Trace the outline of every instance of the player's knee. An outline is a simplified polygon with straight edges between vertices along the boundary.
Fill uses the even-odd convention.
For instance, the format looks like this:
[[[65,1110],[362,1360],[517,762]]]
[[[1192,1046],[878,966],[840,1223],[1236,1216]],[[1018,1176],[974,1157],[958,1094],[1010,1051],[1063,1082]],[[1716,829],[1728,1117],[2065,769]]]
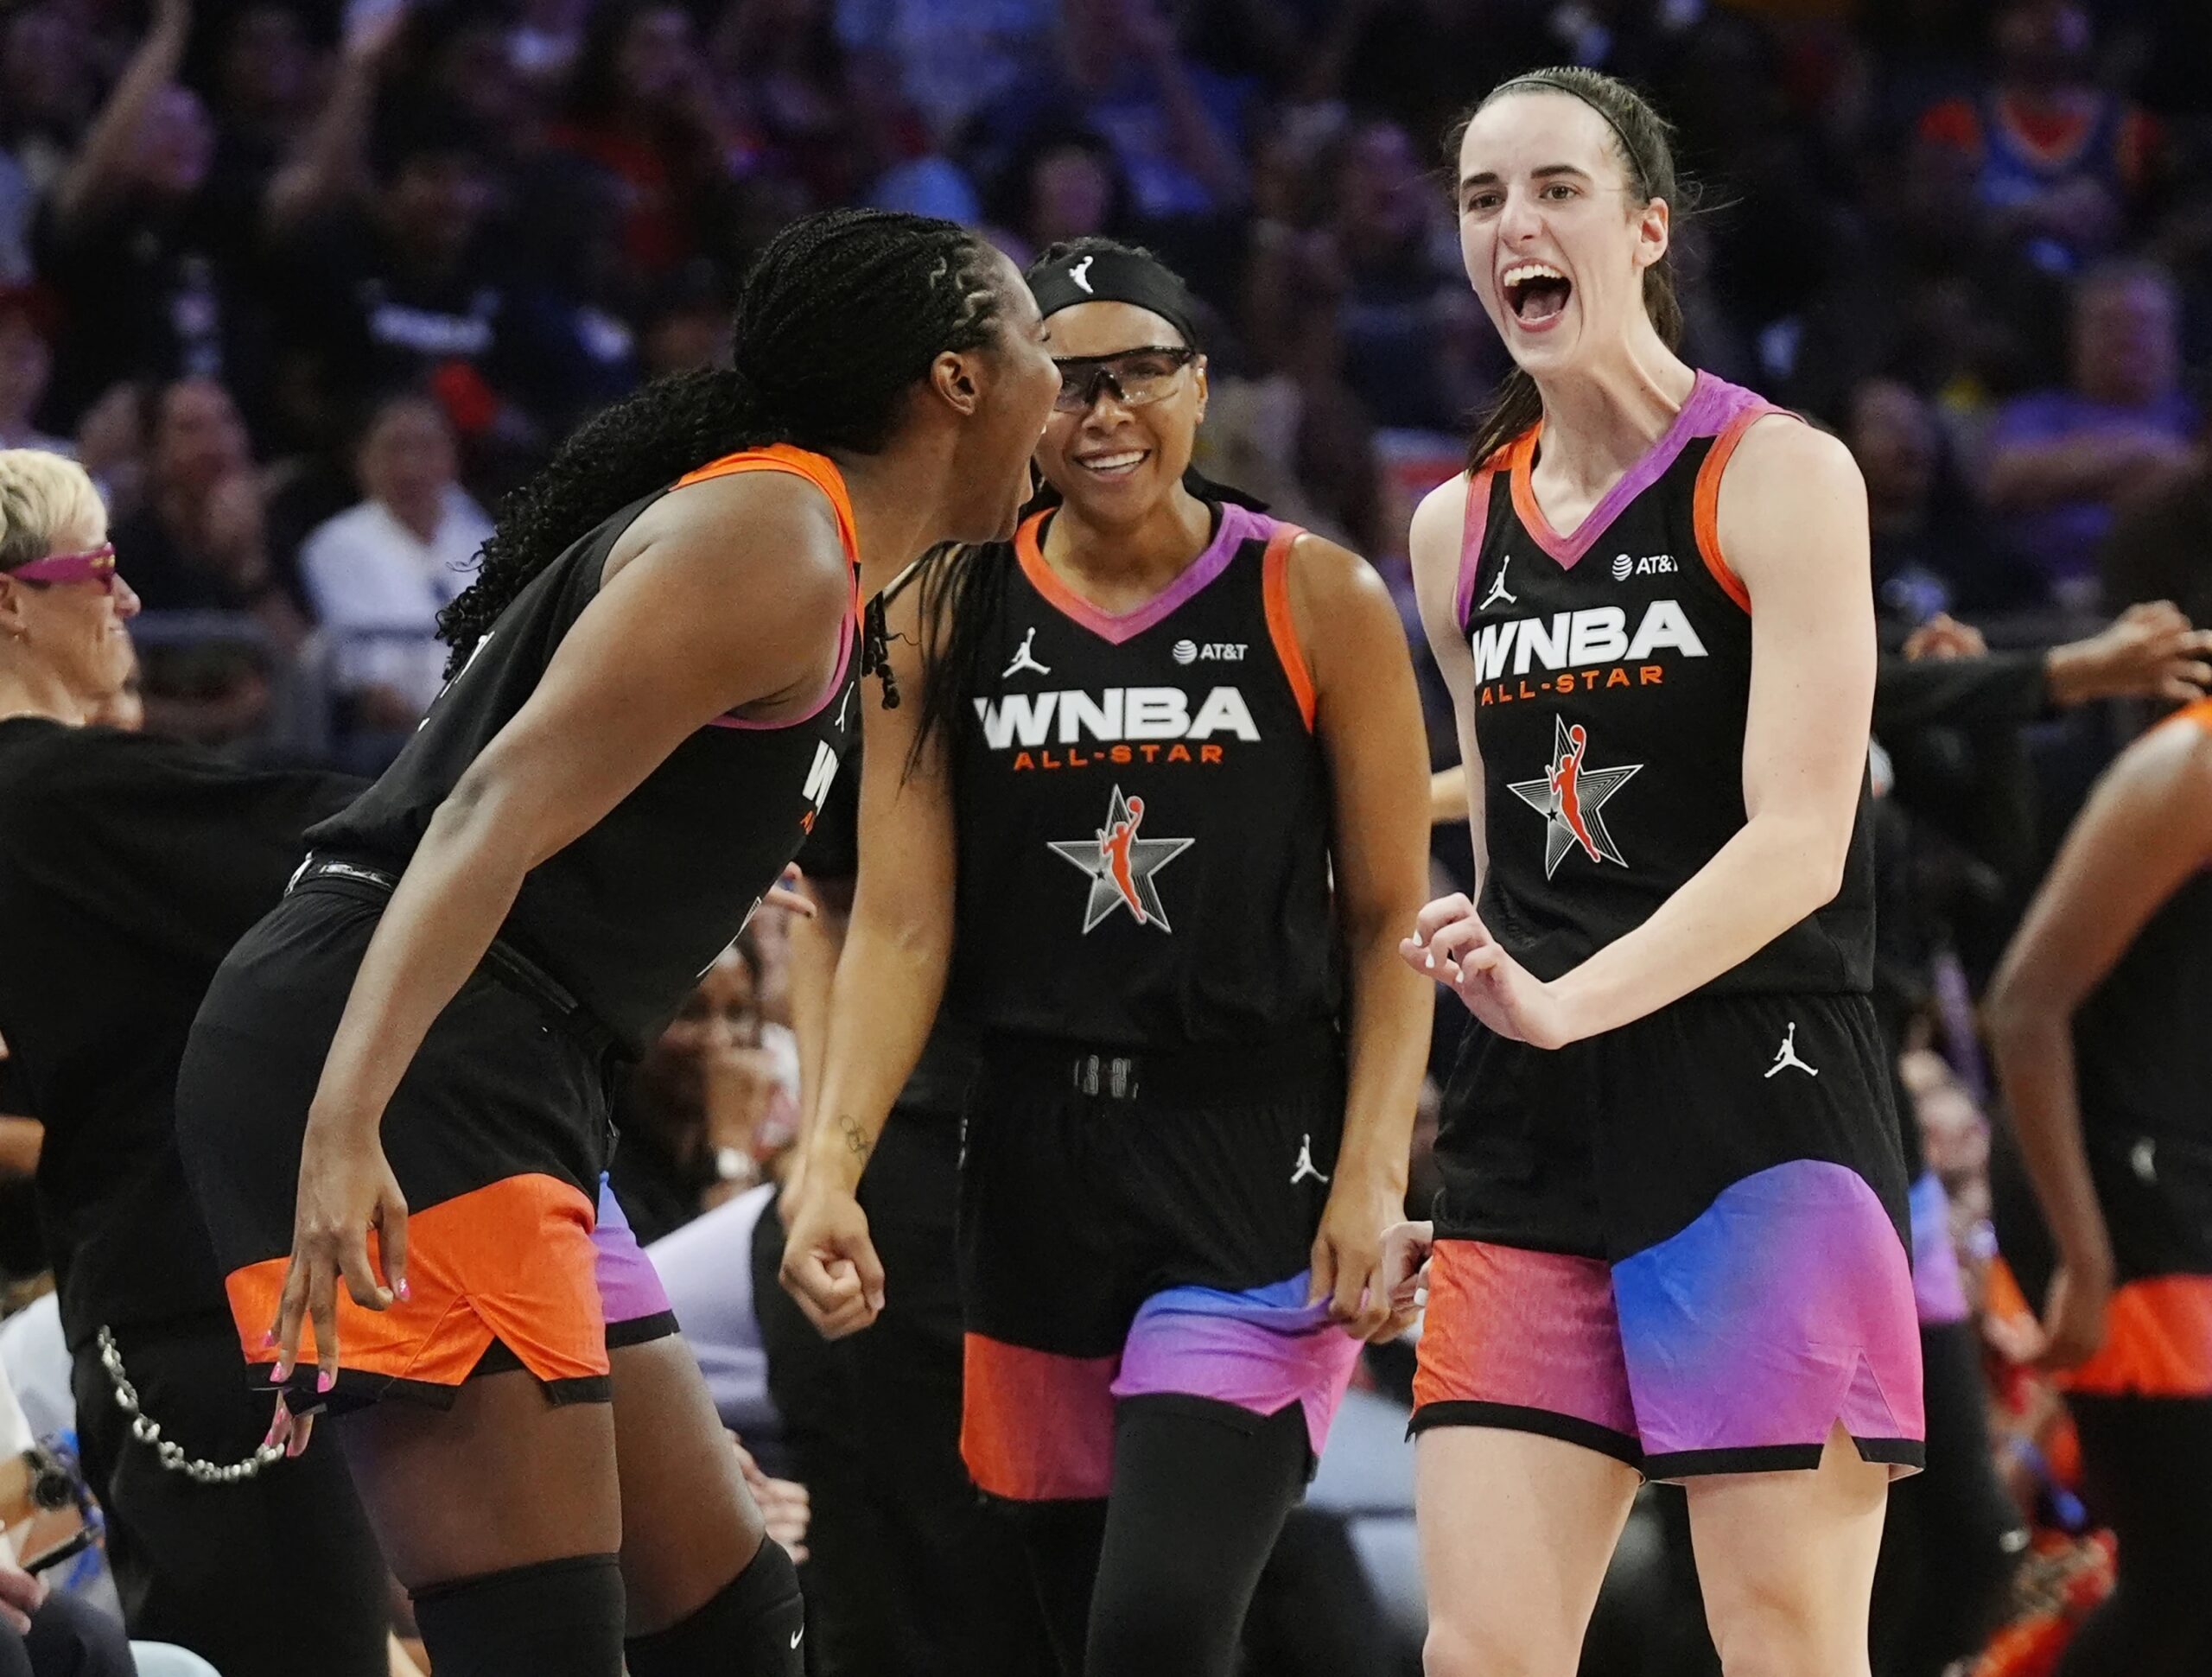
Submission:
[[[1732,1591],[1724,1602],[1708,1601],[1708,1623],[1726,1677],[1863,1677],[1868,1660],[1865,1617],[1853,1624],[1808,1591],[1751,1588]]]
[[[1504,1622],[1505,1616],[1493,1616],[1496,1622],[1480,1623],[1472,1617],[1433,1616],[1422,1653],[1424,1677],[1573,1677],[1580,1663],[1580,1636],[1548,1634],[1539,1627]]]
[[[804,1669],[805,1611],[796,1570],[787,1553],[773,1539],[764,1539],[754,1559],[712,1599],[678,1623],[649,1635],[629,1637],[624,1647],[630,1677],[769,1677],[770,1673],[795,1675]]]
[[[1085,1670],[1100,1677],[1137,1677],[1156,1672],[1226,1669],[1233,1663],[1240,1615],[1225,1608],[1225,1592],[1197,1566],[1160,1566],[1119,1573],[1102,1572],[1093,1600]]]

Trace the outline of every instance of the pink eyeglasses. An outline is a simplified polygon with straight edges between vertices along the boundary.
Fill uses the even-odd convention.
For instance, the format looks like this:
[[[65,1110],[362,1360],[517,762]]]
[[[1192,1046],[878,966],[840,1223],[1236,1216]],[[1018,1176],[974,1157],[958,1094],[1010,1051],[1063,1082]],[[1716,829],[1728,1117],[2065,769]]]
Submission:
[[[41,583],[96,582],[106,592],[113,593],[117,574],[114,544],[105,543],[90,551],[48,556],[18,567],[4,574],[16,579]]]

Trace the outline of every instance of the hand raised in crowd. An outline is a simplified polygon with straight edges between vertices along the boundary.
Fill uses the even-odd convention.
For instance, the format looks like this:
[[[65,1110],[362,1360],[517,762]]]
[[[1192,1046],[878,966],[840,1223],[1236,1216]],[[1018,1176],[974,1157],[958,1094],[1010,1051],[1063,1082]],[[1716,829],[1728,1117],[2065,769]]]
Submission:
[[[2052,701],[2063,706],[2113,697],[2149,698],[2178,704],[2195,701],[2212,680],[2212,630],[2195,629],[2179,608],[2168,600],[2133,604],[2096,635],[2051,649],[2047,665]]]

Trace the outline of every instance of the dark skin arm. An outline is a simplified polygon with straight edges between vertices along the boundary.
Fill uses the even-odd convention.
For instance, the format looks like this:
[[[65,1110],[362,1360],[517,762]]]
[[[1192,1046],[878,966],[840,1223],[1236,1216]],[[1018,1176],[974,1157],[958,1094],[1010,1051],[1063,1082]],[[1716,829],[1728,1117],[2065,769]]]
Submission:
[[[851,581],[830,504],[815,489],[785,473],[744,473],[672,492],[644,513],[615,546],[601,592],[563,640],[531,697],[485,749],[433,817],[371,941],[326,1060],[304,1140],[293,1256],[272,1337],[281,1349],[278,1375],[296,1364],[303,1322],[312,1318],[325,1387],[338,1369],[335,1287],[341,1274],[356,1304],[379,1310],[404,1292],[406,1208],[377,1136],[385,1105],[435,1019],[474,970],[504,922],[529,871],[596,825],[692,732],[732,709],[767,720],[810,703],[830,677]],[[378,1229],[385,1281],[372,1268],[365,1237]]]
[[[1427,981],[1398,956],[1403,930],[1425,902],[1427,885],[1427,746],[1410,657],[1397,612],[1384,584],[1363,559],[1338,546],[1308,535],[1297,542],[1288,568],[1292,615],[1316,691],[1315,733],[1328,765],[1333,798],[1332,873],[1349,971],[1348,1079],[1344,1130],[1328,1202],[1312,1251],[1313,1297],[1330,1300],[1332,1315],[1361,1337],[1386,1337],[1391,1329],[1389,1287],[1378,1275],[1384,1233],[1402,1217],[1413,1126],[1433,1020]]]
[[[908,772],[920,706],[911,698],[899,708],[868,708],[859,817],[861,872],[832,991],[820,1098],[810,1115],[808,1149],[800,1170],[804,1190],[790,1211],[781,1282],[825,1337],[838,1338],[871,1324],[884,1305],[885,1274],[855,1191],[893,1105],[918,1061],[938,1011],[952,948],[957,858],[953,812],[941,736]],[[888,608],[889,653],[896,684],[909,696],[921,691],[918,588],[909,588]]]
[[[1985,1018],[1993,1057],[2026,1166],[2056,1246],[2059,1261],[2044,1303],[2043,1365],[2057,1369],[2077,1365],[2094,1355],[2103,1339],[2115,1272],[2109,1233],[2095,1193],[2083,1141],[2071,1022],[2079,1007],[2103,981],[2152,916],[2212,855],[2212,739],[2191,722],[2174,722],[2139,740],[2109,770],[2081,813],[2001,964],[1986,1001]]]

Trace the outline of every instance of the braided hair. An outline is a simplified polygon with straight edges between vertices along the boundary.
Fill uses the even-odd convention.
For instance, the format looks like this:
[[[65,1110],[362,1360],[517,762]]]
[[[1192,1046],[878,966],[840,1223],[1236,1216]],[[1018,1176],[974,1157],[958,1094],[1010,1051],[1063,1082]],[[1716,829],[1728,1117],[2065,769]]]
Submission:
[[[949,744],[963,740],[978,723],[965,697],[987,674],[992,651],[988,638],[993,633],[1015,557],[1012,543],[946,544],[926,555],[907,579],[918,588],[924,664],[920,708],[910,771],[933,735],[942,733]],[[1033,260],[1025,275],[1031,277],[1086,256],[1116,254],[1159,262],[1148,249],[1103,237],[1087,236],[1052,245]],[[1058,505],[1062,497],[1040,474],[1020,516],[1025,521],[1039,510]]]
[[[439,615],[438,633],[451,647],[447,672],[453,675],[517,594],[561,554],[620,510],[728,453],[781,442],[815,451],[875,454],[887,445],[901,416],[903,397],[941,353],[976,348],[992,340],[1001,308],[991,246],[952,222],[884,210],[840,210],[801,218],[777,233],[747,272],[735,302],[734,366],[680,373],[658,380],[602,411],[570,435],[543,469],[503,500],[475,581]]]
[[[1656,198],[1667,202],[1677,229],[1694,202],[1678,176],[1672,148],[1673,128],[1642,96],[1624,82],[1584,67],[1568,66],[1539,70],[1510,79],[1494,88],[1453,127],[1447,143],[1456,178],[1456,160],[1468,127],[1483,109],[1503,96],[1528,91],[1548,91],[1576,98],[1596,111],[1606,123],[1627,177],[1627,192],[1640,205]],[[1477,417],[1467,455],[1467,471],[1478,472],[1498,449],[1513,441],[1541,417],[1541,397],[1530,374],[1516,365]],[[1680,347],[1684,326],[1670,248],[1643,276],[1643,302],[1654,327],[1669,350]]]

